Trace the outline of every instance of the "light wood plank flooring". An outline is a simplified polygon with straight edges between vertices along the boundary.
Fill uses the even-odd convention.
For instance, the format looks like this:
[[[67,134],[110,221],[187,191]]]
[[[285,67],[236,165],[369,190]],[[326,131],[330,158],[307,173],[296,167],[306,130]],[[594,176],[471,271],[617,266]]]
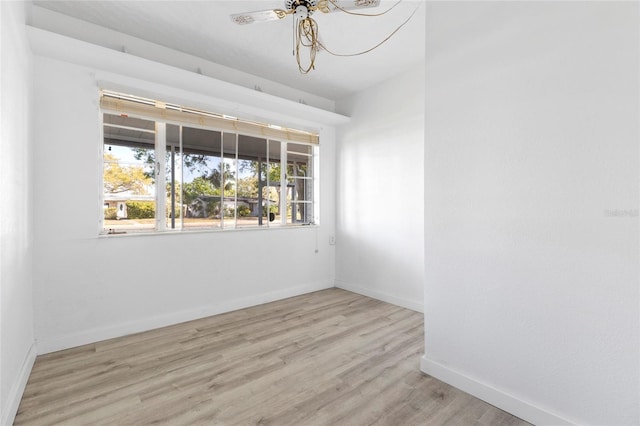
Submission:
[[[525,422],[420,372],[419,361],[423,348],[423,314],[338,289],[330,289],[259,306],[45,355],[37,358],[15,421],[15,425],[139,425],[154,424],[187,425],[520,425]]]

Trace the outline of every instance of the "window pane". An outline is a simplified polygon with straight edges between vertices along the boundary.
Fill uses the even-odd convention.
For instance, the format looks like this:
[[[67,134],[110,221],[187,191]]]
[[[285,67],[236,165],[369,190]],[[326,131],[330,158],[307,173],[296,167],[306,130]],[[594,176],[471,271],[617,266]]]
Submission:
[[[302,223],[307,224],[313,222],[313,189],[314,185],[313,178],[313,146],[291,143],[287,143],[287,178],[288,184],[287,213],[288,211],[287,223]]]
[[[268,205],[265,209],[265,219],[268,218],[269,226],[276,226],[281,224],[280,204],[281,194],[281,143],[278,141],[268,140],[268,187],[264,188],[266,192],[263,196]]]
[[[151,121],[104,113],[103,120],[104,125],[103,170],[104,232],[110,234],[154,231],[155,226],[155,200],[154,163],[155,123]]]
[[[242,204],[237,198],[237,181],[236,138],[236,134],[224,133],[223,136],[223,163],[222,161],[224,183],[223,187],[224,195],[224,229],[236,228],[236,218],[238,209]]]
[[[257,162],[246,159],[238,159],[237,182],[237,196],[238,200],[237,215],[238,226],[256,226],[258,223],[258,191]]]
[[[180,137],[181,127],[176,125],[167,124],[166,129],[166,136],[167,140],[166,153],[165,179],[166,185],[166,210],[165,214],[166,222],[166,230],[172,230],[181,229],[183,212],[181,200],[182,200],[182,160]]]
[[[222,213],[222,188],[224,184],[221,175],[221,133],[216,131],[182,127],[182,145],[183,149],[182,162],[182,178],[183,184],[182,198],[184,214],[184,229],[190,229],[220,227]]]
[[[267,141],[264,139],[239,135],[238,138],[238,207],[239,211],[237,219],[237,227],[244,227],[259,226],[267,223],[265,219],[266,207],[265,193],[263,189],[267,178],[268,169],[267,158]]]

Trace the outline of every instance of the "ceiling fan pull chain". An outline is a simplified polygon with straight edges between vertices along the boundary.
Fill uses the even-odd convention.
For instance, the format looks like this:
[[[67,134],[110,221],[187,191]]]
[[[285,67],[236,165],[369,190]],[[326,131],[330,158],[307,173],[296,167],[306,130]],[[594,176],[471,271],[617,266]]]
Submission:
[[[311,18],[306,18],[299,21],[296,42],[296,59],[298,64],[299,70],[302,74],[308,74],[311,70],[315,69],[315,59],[318,47],[317,36],[317,23]],[[308,67],[303,67],[300,55],[300,46],[309,48],[310,63]],[[304,40],[305,40],[309,43],[305,44]]]

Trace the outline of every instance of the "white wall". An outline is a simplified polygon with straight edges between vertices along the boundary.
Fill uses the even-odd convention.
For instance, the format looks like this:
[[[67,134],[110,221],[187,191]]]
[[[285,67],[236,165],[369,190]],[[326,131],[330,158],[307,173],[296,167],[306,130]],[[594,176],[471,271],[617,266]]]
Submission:
[[[336,103],[337,111],[351,117],[350,124],[338,128],[337,167],[336,286],[413,309],[422,312],[423,302],[424,259],[423,252],[423,214],[424,68],[420,66],[389,81]]]
[[[63,50],[72,47],[77,62],[90,58],[109,61],[110,70],[123,69],[122,75],[46,57],[58,55],[48,43],[56,36],[31,31],[34,49],[42,55],[35,58],[35,90],[37,97],[35,108],[35,216],[36,232],[35,271],[36,334],[39,352],[46,352],[226,311],[333,286],[334,278],[334,249],[328,244],[329,234],[334,234],[335,131],[332,126],[298,120],[295,115],[306,116],[310,107],[283,100],[262,99],[265,103],[276,102],[271,110],[262,110],[263,120],[270,121],[285,108],[292,108],[287,123],[275,120],[275,124],[313,126],[321,133],[321,226],[289,229],[256,230],[97,238],[101,211],[100,201],[101,147],[98,105],[98,80],[121,84],[164,99],[192,99],[196,106],[218,111],[218,101],[211,93],[235,92],[234,106],[240,108],[232,114],[242,116],[242,102],[250,104],[252,117],[259,113],[252,103],[253,89],[233,88],[203,76],[94,46],[63,40]],[[133,78],[125,73],[145,74],[145,80]],[[188,87],[199,87],[199,92],[189,92]]]
[[[0,64],[0,196],[1,204],[0,217],[0,425],[12,424],[32,364],[35,359],[33,321],[32,282],[32,251],[33,243],[31,186],[31,134],[30,130],[31,116],[31,57],[24,28],[26,17],[25,3],[20,2],[0,2],[1,59]]]
[[[302,100],[306,104],[332,111],[334,110],[334,102],[328,99],[305,92],[253,75],[202,59],[198,57],[166,48],[120,32],[109,29],[33,5],[29,23],[36,27],[55,33],[82,40],[113,50],[120,51],[124,50],[133,55],[193,72],[199,72],[205,75],[237,85],[253,89],[257,86],[266,93],[297,102]]]
[[[638,233],[639,184],[639,7],[637,2],[516,2],[476,3],[443,2],[431,4],[427,12],[425,179],[425,309],[426,341],[422,369],[537,424],[628,425],[640,423],[639,386],[640,355]]]

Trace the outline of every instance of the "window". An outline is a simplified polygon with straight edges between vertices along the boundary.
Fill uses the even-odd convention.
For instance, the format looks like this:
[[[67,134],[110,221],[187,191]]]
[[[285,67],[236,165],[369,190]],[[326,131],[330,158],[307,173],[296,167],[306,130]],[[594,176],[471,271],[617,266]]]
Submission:
[[[127,95],[103,91],[101,97],[103,124],[103,234],[117,234],[215,229],[265,228],[318,223],[318,205],[314,195],[318,193],[317,167],[319,148],[318,136],[312,133],[253,122]]]

